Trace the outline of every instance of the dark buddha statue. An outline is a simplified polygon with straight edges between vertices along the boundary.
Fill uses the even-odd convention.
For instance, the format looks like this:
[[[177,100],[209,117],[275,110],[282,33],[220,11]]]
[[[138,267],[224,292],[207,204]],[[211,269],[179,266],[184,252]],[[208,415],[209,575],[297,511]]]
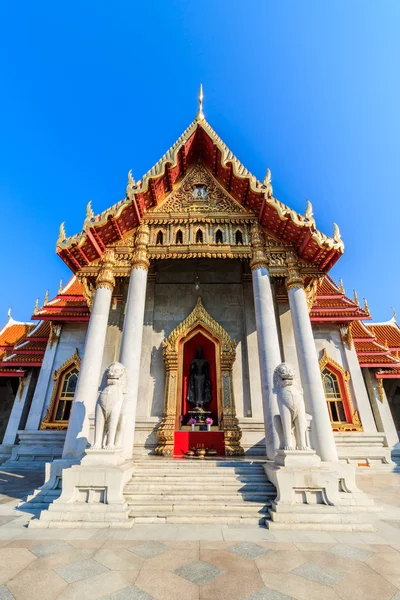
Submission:
[[[195,409],[202,408],[212,402],[212,390],[209,365],[209,361],[203,357],[203,349],[200,347],[196,349],[196,356],[191,362],[189,374],[189,382],[187,396],[187,401],[191,404],[195,405]]]

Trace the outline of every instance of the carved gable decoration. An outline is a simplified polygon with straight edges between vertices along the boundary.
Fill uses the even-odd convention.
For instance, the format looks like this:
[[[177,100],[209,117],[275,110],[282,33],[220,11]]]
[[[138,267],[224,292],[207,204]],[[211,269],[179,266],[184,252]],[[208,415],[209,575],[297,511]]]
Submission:
[[[243,207],[230,196],[209,172],[203,164],[197,163],[187,174],[176,189],[158,206],[148,212],[167,214],[165,213],[205,214],[209,215],[223,213],[255,216]]]

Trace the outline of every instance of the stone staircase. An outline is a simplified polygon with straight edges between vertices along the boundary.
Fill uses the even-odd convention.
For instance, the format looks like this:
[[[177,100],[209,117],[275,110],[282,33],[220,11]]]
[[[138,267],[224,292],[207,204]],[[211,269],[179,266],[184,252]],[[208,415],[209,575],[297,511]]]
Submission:
[[[225,459],[219,460],[209,459],[199,460],[154,458],[136,459],[132,478],[124,490],[124,495],[129,506],[131,519],[136,523],[176,523],[221,524],[237,524],[264,525],[265,519],[269,519],[268,510],[276,494],[274,486],[268,481],[263,468],[263,461],[241,459],[235,460]]]

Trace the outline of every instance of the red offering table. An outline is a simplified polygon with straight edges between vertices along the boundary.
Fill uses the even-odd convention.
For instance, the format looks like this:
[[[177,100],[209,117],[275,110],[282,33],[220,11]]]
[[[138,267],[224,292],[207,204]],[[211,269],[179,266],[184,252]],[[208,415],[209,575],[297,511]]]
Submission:
[[[174,436],[174,456],[183,456],[190,449],[199,446],[216,450],[219,456],[225,456],[224,439],[224,432],[222,431],[175,431]]]

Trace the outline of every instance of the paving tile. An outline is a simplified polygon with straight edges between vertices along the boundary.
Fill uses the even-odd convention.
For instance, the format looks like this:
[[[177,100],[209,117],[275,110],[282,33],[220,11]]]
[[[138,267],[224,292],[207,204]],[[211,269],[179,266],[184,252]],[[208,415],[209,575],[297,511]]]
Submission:
[[[341,571],[321,566],[317,564],[310,563],[306,563],[290,571],[297,575],[324,585],[334,585],[340,582],[346,575],[346,573]]]
[[[392,598],[391,600],[400,600],[400,591],[398,591]]]
[[[219,577],[207,584],[200,586],[200,600],[244,600],[256,592],[263,589],[265,585],[258,571],[230,571]],[[243,559],[248,564],[250,561]]]
[[[139,572],[144,562],[143,558],[133,553],[126,549],[116,549],[102,548],[94,554],[93,558],[102,565],[111,570],[135,570]]]
[[[294,551],[279,550],[277,551],[271,551],[266,555],[255,560],[255,563],[260,572],[289,572],[300,566],[307,561],[307,557],[304,556],[302,552]]]
[[[136,583],[137,575],[136,571],[108,571],[107,572],[70,584],[61,594],[57,600],[98,600],[125,588],[132,586]]]
[[[224,571],[214,565],[204,562],[199,560],[186,565],[174,571],[178,575],[193,583],[202,585],[210,582],[217,577],[225,573]]]
[[[179,576],[172,572],[168,572],[157,570],[142,570],[135,582],[135,585],[158,600],[175,600],[179,599],[190,600],[199,600],[199,586]]]
[[[292,573],[285,573],[284,577],[281,573],[269,573],[261,573],[262,578],[265,586],[286,595],[295,600],[338,600],[338,595],[332,587],[323,585],[311,580],[307,580]]]
[[[0,600],[14,600],[14,596],[9,592],[8,588],[4,585],[0,585]]]
[[[157,541],[149,541],[144,543],[129,547],[128,549],[132,552],[146,559],[151,558],[160,554],[171,550],[171,547],[167,545]]]
[[[400,529],[400,521],[386,520],[384,522],[392,526],[393,527]]]
[[[293,600],[293,597],[287,595],[275,590],[269,588],[265,588],[259,591],[252,595],[245,600]]]
[[[360,548],[356,546],[351,546],[347,544],[337,544],[327,551],[342,557],[360,561],[365,562],[367,559],[372,557],[373,553],[367,550]]]
[[[130,586],[119,591],[107,596],[102,598],[101,600],[155,600],[153,596],[151,596],[136,586]]]
[[[64,541],[53,541],[51,542],[30,547],[30,551],[37,557],[48,556],[60,552],[70,551],[72,549],[70,544]]]
[[[256,561],[253,559],[250,560],[238,554],[224,550],[221,551],[217,550],[200,550],[200,560],[215,566],[224,571],[231,573],[235,572],[243,574],[250,573],[257,573],[258,569],[256,565]]]
[[[365,562],[370,567],[377,573],[383,577],[388,581],[400,589],[400,557],[399,553],[377,553]]]
[[[52,571],[46,571],[46,577],[38,577],[38,572],[30,570],[26,570],[17,574],[14,578],[7,582],[7,587],[16,600],[55,600],[68,585],[59,575]]]
[[[73,583],[81,580],[87,578],[97,575],[104,572],[108,570],[107,568],[102,565],[98,562],[92,559],[86,559],[88,560],[79,561],[58,569],[57,568],[57,573],[64,579],[69,583]]]
[[[254,559],[264,555],[269,552],[271,552],[270,548],[266,548],[254,543],[250,542],[242,542],[232,546],[228,547],[227,550],[234,553],[249,559]]]
[[[398,589],[377,573],[370,569],[362,574],[356,573],[350,573],[337,584],[334,589],[342,600],[392,600]]]
[[[41,557],[29,564],[27,568],[31,570],[36,570],[45,571],[50,569],[55,571],[73,563],[91,558],[95,553],[97,549],[85,548],[74,548],[68,552],[61,552]]]
[[[33,562],[36,560],[34,556],[27,548],[4,548],[0,550],[0,584],[4,584],[6,583]]]

